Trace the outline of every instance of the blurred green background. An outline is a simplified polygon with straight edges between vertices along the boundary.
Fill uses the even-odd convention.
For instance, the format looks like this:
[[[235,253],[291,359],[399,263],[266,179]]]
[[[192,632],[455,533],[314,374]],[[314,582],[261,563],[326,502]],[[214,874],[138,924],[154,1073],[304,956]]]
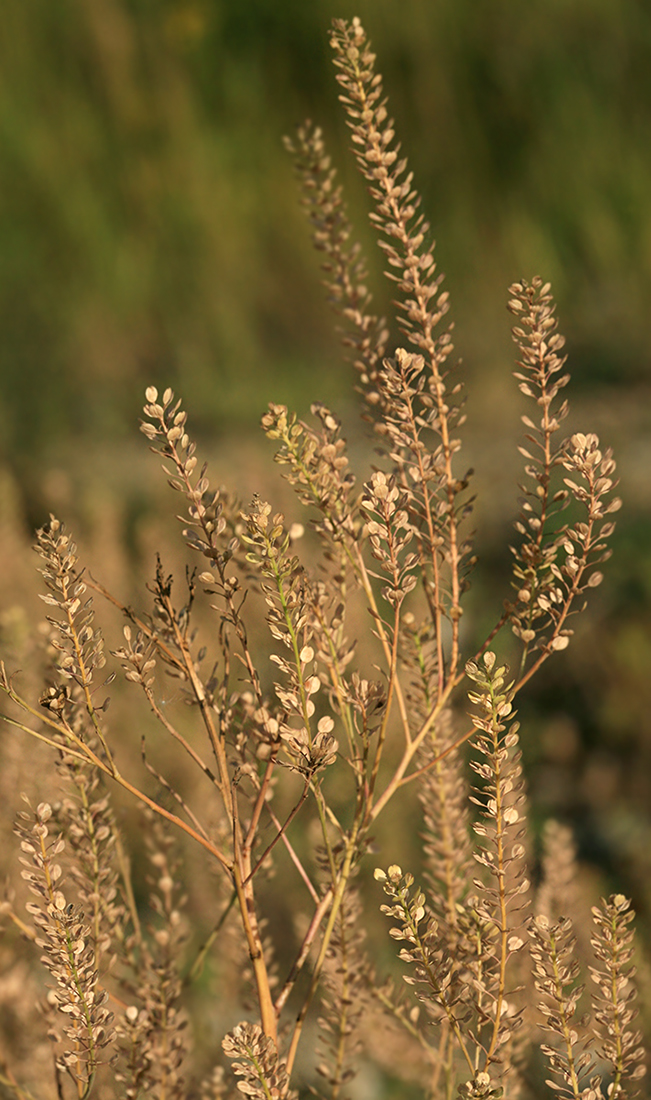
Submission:
[[[326,33],[333,17],[360,15],[373,42],[396,124],[436,237],[439,262],[446,274],[469,393],[470,452],[483,498],[478,593],[508,581],[507,541],[513,516],[517,415],[506,299],[509,282],[539,273],[553,283],[573,374],[573,424],[598,432],[618,449],[624,502],[615,555],[579,640],[545,675],[524,707],[532,731],[531,778],[535,806],[575,820],[585,854],[619,876],[639,907],[651,908],[651,521],[651,309],[651,7],[639,0],[356,0],[353,6],[319,0],[4,0],[0,63],[0,458],[16,484],[27,520],[40,519],[59,483],[47,471],[78,477],[117,468],[132,499],[134,472],[128,466],[145,385],[171,385],[182,394],[195,431],[227,453],[254,430],[269,399],[304,410],[317,398],[347,409],[352,388],[325,305],[282,135],[308,115],[321,123],[348,190],[352,214],[369,254],[379,308],[388,310],[390,294],[366,219],[364,190],[349,156]]]
[[[509,331],[503,313],[507,284],[520,275],[543,274],[552,281],[572,347],[575,384],[618,388],[647,383],[651,276],[651,11],[641,0],[435,0],[359,0],[350,10],[338,0],[244,0],[4,0],[0,67],[0,233],[0,375],[3,445],[7,458],[48,448],[71,433],[112,440],[129,431],[146,382],[177,383],[208,427],[254,424],[269,397],[309,401],[314,365],[337,359],[281,137],[307,114],[319,119],[340,162],[347,143],[329,56],[327,32],[332,16],[360,15],[373,41],[397,123],[434,229],[465,343],[482,349],[468,367],[482,372]],[[333,393],[348,385],[336,364],[324,380]],[[362,188],[352,187],[353,208],[362,207]],[[355,175],[348,158],[342,173],[347,181]]]

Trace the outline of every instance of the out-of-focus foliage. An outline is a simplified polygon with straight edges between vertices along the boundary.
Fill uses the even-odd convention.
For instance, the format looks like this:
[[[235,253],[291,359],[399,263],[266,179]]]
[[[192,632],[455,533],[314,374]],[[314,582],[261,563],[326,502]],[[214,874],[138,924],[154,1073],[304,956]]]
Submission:
[[[539,272],[552,281],[572,346],[575,379],[586,384],[644,380],[648,367],[648,308],[651,285],[650,11],[640,0],[552,0],[516,5],[510,0],[361,0],[348,12],[332,0],[246,0],[28,0],[5,0],[0,58],[0,386],[2,435],[7,453],[41,449],[73,432],[115,438],[134,414],[145,379],[181,383],[189,406],[202,409],[206,423],[254,423],[269,398],[305,405],[314,368],[322,368],[324,399],[345,386],[315,280],[305,277],[311,261],[281,136],[308,113],[323,122],[339,159],[349,139],[336,109],[326,34],[332,15],[361,15],[381,56],[394,111],[433,225],[460,317],[475,325],[462,350],[483,371],[508,350],[508,325],[501,324],[505,288],[513,278]]]

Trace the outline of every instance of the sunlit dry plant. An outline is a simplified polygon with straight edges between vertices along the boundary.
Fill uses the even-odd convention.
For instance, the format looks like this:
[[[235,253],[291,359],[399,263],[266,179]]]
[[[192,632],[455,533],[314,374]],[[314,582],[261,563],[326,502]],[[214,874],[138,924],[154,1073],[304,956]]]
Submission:
[[[31,892],[38,900],[29,902],[26,907],[34,923],[34,943],[43,952],[42,960],[54,980],[47,997],[50,1036],[57,1044],[56,1075],[69,1074],[80,1097],[89,1096],[103,1049],[112,1044],[114,1033],[111,1028],[112,1015],[106,1006],[108,994],[99,984],[99,974],[96,967],[98,943],[78,906],[65,897],[61,863],[57,861],[66,846],[62,836],[51,836],[48,824],[52,817],[51,806],[41,802],[35,812],[21,814],[17,824],[17,832],[21,839],[23,874]]]
[[[59,1094],[86,1097],[96,1079],[107,1097],[228,1097],[237,1090],[257,1100],[285,1100],[308,1087],[325,1100],[351,1096],[356,1069],[374,1050],[368,1034],[381,1015],[402,1032],[393,1075],[413,1067],[428,1096],[488,1098],[544,1095],[548,1072],[556,1089],[579,1100],[623,1096],[644,1070],[641,1040],[635,1028],[632,909],[620,894],[595,907],[590,973],[596,986],[590,1021],[578,1018],[582,990],[569,913],[573,860],[569,838],[549,827],[541,882],[532,903],[531,852],[515,699],[534,673],[572,638],[571,622],[601,578],[616,510],[614,460],[592,433],[558,436],[567,413],[565,365],[549,286],[537,278],[510,287],[520,389],[534,411],[525,418],[523,494],[513,550],[512,583],[486,637],[473,638],[462,617],[475,559],[469,522],[471,472],[461,465],[462,385],[452,372],[449,303],[414,183],[394,133],[375,60],[360,21],[335,20],[331,38],[342,102],[396,297],[396,330],[373,313],[366,264],[352,232],[320,130],[307,123],[290,143],[317,249],[324,255],[325,282],[380,448],[377,463],[355,474],[337,416],[317,401],[307,422],[273,403],[261,422],[302,511],[295,520],[257,494],[247,506],[211,483],[190,436],[186,411],[171,389],[147,388],[142,429],[180,502],[183,539],[195,558],[181,584],[158,558],[140,610],[85,575],[70,537],[55,517],[38,535],[54,659],[37,705],[2,665],[7,722],[49,746],[58,764],[52,795],[17,825],[29,871],[31,929],[10,901],[4,906],[15,926],[40,947],[51,980],[46,1017],[56,1039],[53,1083]],[[368,927],[379,889],[367,874],[378,818],[396,814],[405,788],[420,808],[425,890],[384,851],[374,877],[384,888],[410,999],[395,992]],[[91,599],[101,595],[124,615],[123,636],[110,652],[116,670],[99,682],[106,658]],[[106,689],[120,666],[130,692],[126,737],[108,727]],[[116,790],[144,806],[145,842],[122,834],[112,802]],[[205,1050],[195,1053],[187,1025],[198,1002],[218,1007]],[[7,1065],[0,1073],[3,1088],[26,1098],[18,1072]],[[198,918],[185,898],[198,890],[209,911]],[[130,870],[147,860],[146,891]],[[56,857],[66,848],[68,894]],[[128,752],[129,736],[141,745],[138,764]]]

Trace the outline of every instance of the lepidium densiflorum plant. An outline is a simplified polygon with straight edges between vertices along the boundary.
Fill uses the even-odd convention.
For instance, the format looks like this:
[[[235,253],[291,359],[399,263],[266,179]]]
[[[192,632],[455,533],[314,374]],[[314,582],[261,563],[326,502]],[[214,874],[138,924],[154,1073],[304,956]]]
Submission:
[[[48,745],[57,761],[53,850],[46,847],[48,809],[18,826],[43,899],[31,931],[10,900],[3,906],[16,927],[35,940],[46,935],[52,1011],[74,1017],[58,1034],[56,1068],[84,1096],[98,1077],[115,1097],[232,1097],[236,1088],[256,1100],[283,1100],[307,1086],[326,1100],[349,1096],[359,1060],[375,1058],[395,1076],[417,1077],[427,1096],[544,1095],[546,1074],[573,1096],[622,1095],[642,1069],[641,1045],[634,1029],[631,909],[618,894],[596,908],[591,960],[597,999],[580,1038],[572,1020],[579,1000],[566,902],[572,877],[571,843],[557,826],[547,828],[543,881],[532,889],[531,852],[515,707],[518,693],[545,661],[571,643],[573,619],[600,578],[616,507],[613,459],[592,434],[558,435],[566,415],[564,359],[549,287],[537,278],[511,287],[520,389],[530,402],[511,582],[486,637],[472,638],[463,616],[475,556],[469,526],[471,472],[462,463],[462,383],[451,373],[452,328],[443,326],[449,306],[411,174],[399,148],[366,34],[357,20],[335,22],[331,38],[346,117],[396,295],[395,328],[373,314],[365,261],[352,232],[321,133],[308,122],[289,143],[344,343],[379,444],[379,458],[368,470],[354,471],[338,417],[317,400],[307,421],[273,403],[261,421],[300,509],[290,517],[259,494],[247,505],[211,481],[189,432],[187,412],[171,389],[147,388],[142,429],[180,504],[181,535],[194,560],[180,584],[159,559],[139,609],[85,574],[72,540],[57,518],[38,534],[50,634],[46,687],[33,704],[3,664],[6,721]],[[398,813],[405,792],[421,810],[423,890],[390,848],[374,858],[383,887],[415,1001],[405,998],[372,954],[369,913],[377,904],[377,884],[364,873],[382,819]],[[145,807],[146,851],[118,829],[111,799],[118,789]],[[108,725],[106,689],[120,672],[132,694],[120,737]],[[187,1037],[194,996],[220,1009],[199,1055]],[[124,617],[123,637],[106,647],[92,600],[107,599]],[[63,903],[47,860],[64,844],[68,890]],[[132,882],[129,843],[137,860],[150,862],[149,895]],[[389,1065],[390,1044],[376,1041],[391,1026],[402,1035]],[[185,898],[183,870],[198,863],[212,874],[196,873]],[[9,1067],[1,1082],[19,1096],[27,1093]],[[499,655],[507,640],[516,657],[510,672]],[[198,891],[209,912],[191,911]],[[136,761],[128,748],[132,735],[142,752]]]
[[[438,1047],[431,1050],[432,1062],[445,1061],[448,1090],[451,1085],[455,1063],[459,1056],[472,1076],[468,1084],[468,1096],[498,1095],[492,1080],[503,1075],[504,1065],[512,1060],[513,1038],[522,1023],[522,1005],[507,967],[525,945],[524,916],[529,890],[523,841],[524,803],[516,721],[511,721],[513,682],[506,682],[507,667],[496,665],[494,652],[486,652],[479,663],[469,662],[465,671],[476,686],[468,695],[478,710],[475,718],[477,758],[470,763],[479,780],[471,799],[480,809],[472,827],[477,839],[473,855],[482,872],[478,879],[468,877],[457,892],[453,909],[438,906],[438,920],[423,891],[412,892],[413,876],[394,865],[386,872],[378,868],[374,874],[394,903],[382,911],[399,922],[391,931],[395,939],[406,939],[411,946],[400,950],[401,960],[416,965],[406,981],[419,986],[418,995],[439,1025]]]

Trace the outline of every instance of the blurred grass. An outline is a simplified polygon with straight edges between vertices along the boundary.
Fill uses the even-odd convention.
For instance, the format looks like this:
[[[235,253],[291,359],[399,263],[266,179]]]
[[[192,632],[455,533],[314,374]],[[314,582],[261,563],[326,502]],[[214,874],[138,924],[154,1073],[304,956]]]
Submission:
[[[253,424],[271,396],[303,407],[309,402],[314,368],[318,366],[326,400],[347,386],[321,302],[315,270],[280,136],[308,112],[323,122],[340,163],[348,140],[338,108],[326,34],[332,15],[361,15],[373,37],[393,111],[434,228],[472,371],[486,372],[510,351],[503,309],[508,283],[521,274],[542,273],[553,282],[573,350],[575,384],[611,386],[648,381],[648,300],[651,287],[651,150],[646,137],[651,119],[651,12],[638,0],[559,0],[515,6],[510,0],[361,1],[348,13],[332,2],[183,0],[6,0],[0,60],[0,234],[0,387],[2,436],[7,457],[45,451],[70,435],[120,440],[130,425],[146,381],[177,384],[208,427]],[[352,206],[360,211],[363,189],[355,185]],[[380,299],[388,297],[373,255]],[[349,182],[355,174],[348,157],[342,174]]]
[[[436,0],[359,0],[348,10],[330,0],[27,0],[5,0],[0,45],[0,457],[25,501],[11,512],[41,522],[51,505],[79,523],[101,563],[105,515],[134,558],[151,517],[147,483],[131,449],[144,386],[171,384],[183,397],[193,431],[207,439],[229,471],[259,462],[236,451],[271,399],[304,411],[315,398],[345,409],[352,389],[325,306],[282,136],[308,114],[322,123],[350,196],[353,218],[368,250],[379,307],[387,310],[390,294],[366,220],[364,192],[347,151],[348,136],[337,102],[326,34],[332,17],[360,15],[374,42],[390,103],[448,278],[474,427],[468,459],[476,466],[482,536],[476,607],[508,579],[502,550],[513,512],[518,403],[509,376],[513,357],[505,306],[509,282],[539,273],[553,282],[573,372],[574,426],[598,430],[619,454],[625,504],[616,554],[580,642],[549,674],[528,704],[535,799],[543,811],[581,819],[586,851],[610,866],[644,866],[651,835],[649,672],[651,661],[650,439],[651,253],[651,9],[641,0]],[[650,886],[637,875],[637,905],[651,909]],[[624,810],[634,812],[636,829],[626,827]]]

